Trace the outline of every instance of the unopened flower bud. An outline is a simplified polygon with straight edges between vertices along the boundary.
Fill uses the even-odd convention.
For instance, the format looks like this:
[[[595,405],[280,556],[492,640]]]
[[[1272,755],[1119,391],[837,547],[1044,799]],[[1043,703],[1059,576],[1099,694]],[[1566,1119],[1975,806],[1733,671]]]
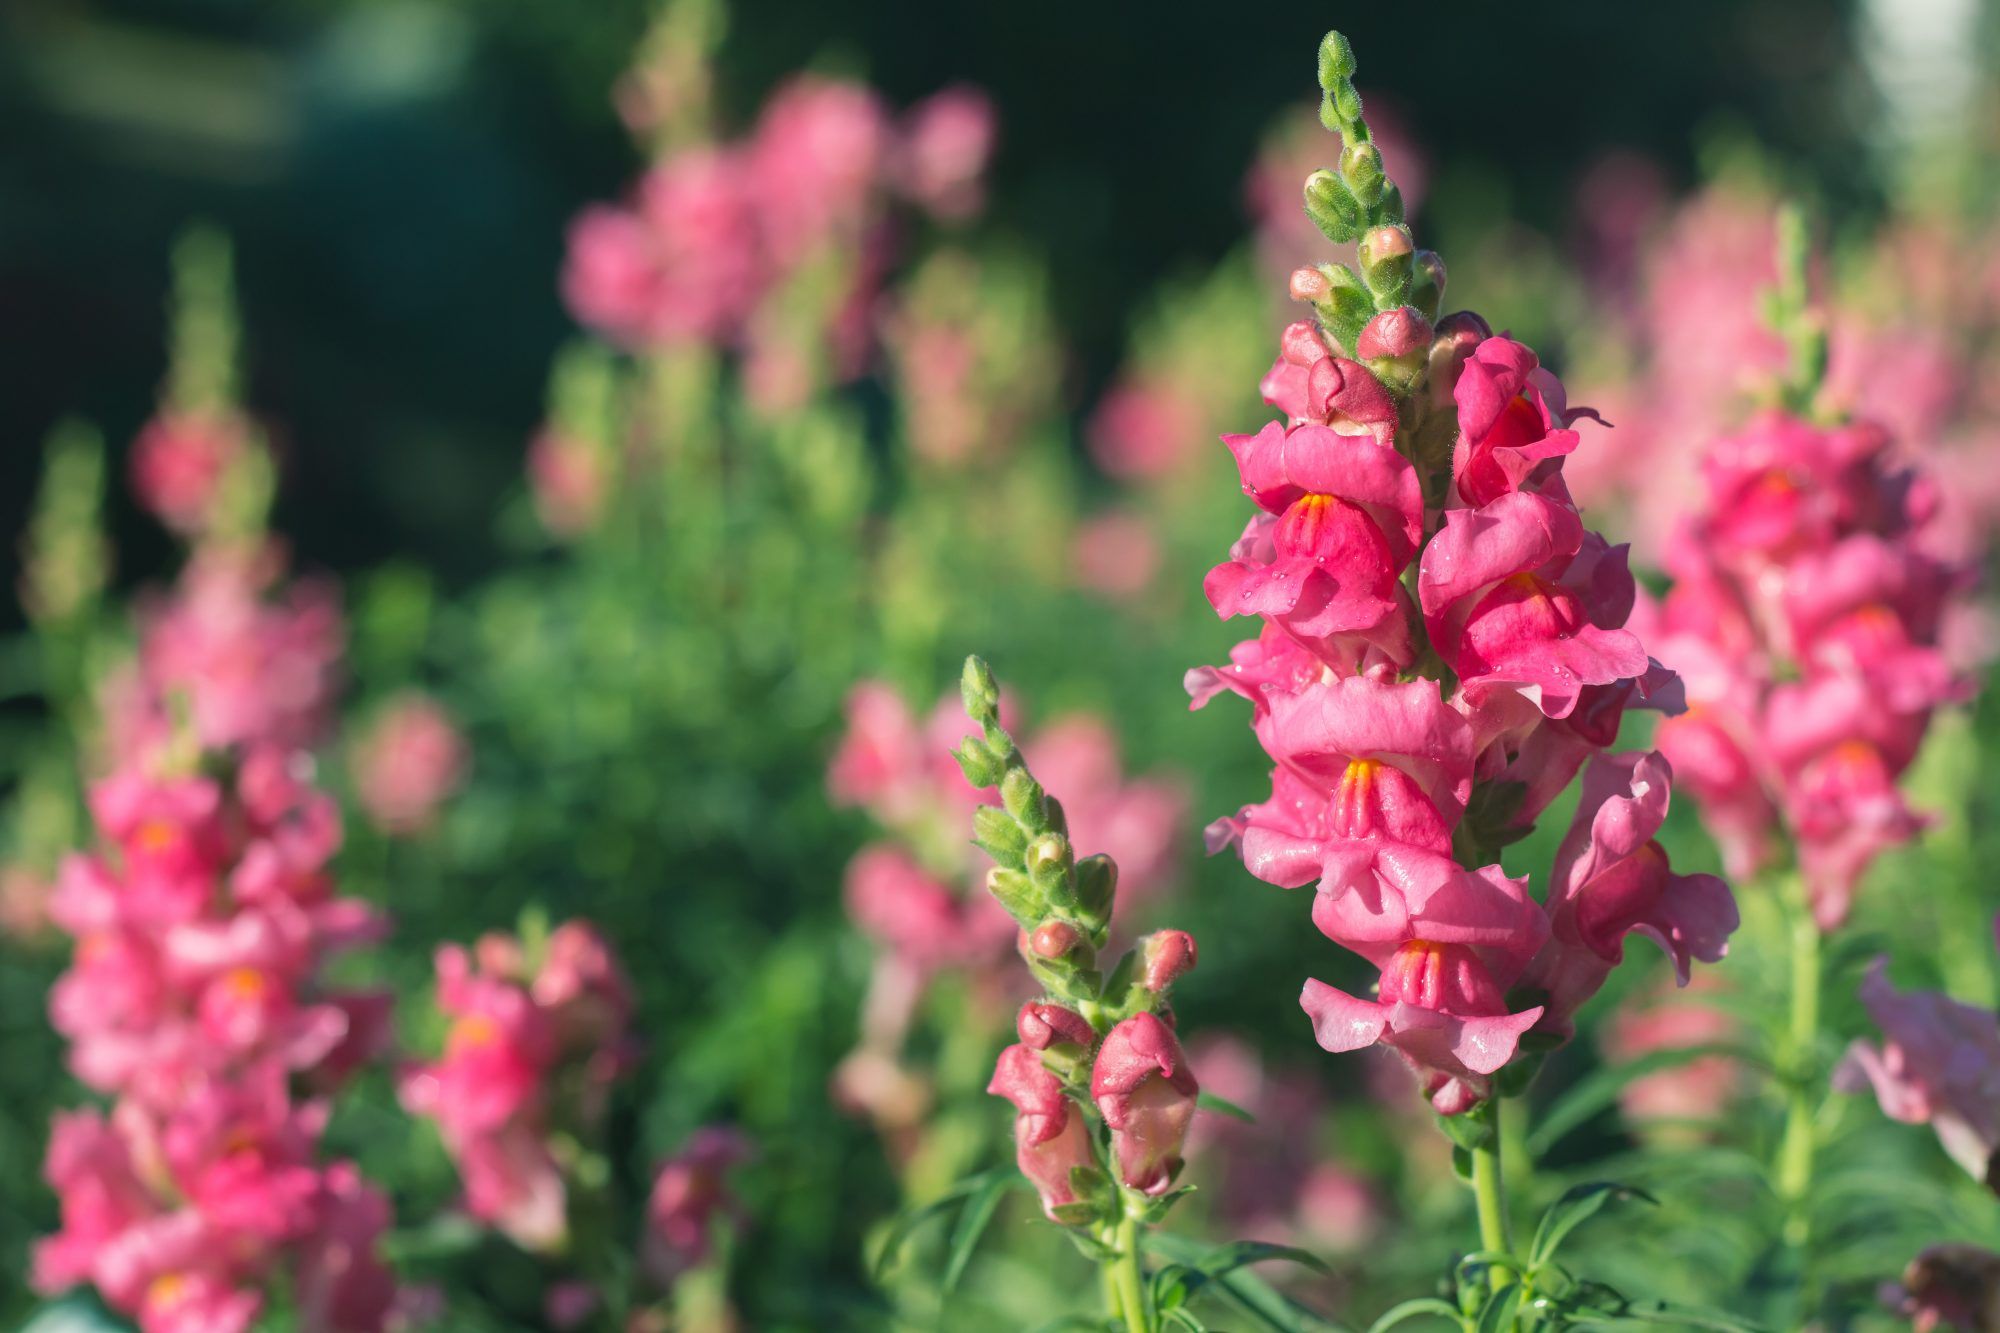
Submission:
[[[1072,1172],[1095,1167],[1096,1151],[1087,1121],[1064,1093],[1061,1080],[1043,1066],[1038,1053],[1025,1045],[1009,1046],[1001,1054],[987,1092],[1008,1099],[1016,1109],[1015,1132],[1018,1167],[1035,1187],[1051,1220],[1058,1220],[1056,1210],[1076,1201]]]
[[[1108,923],[1117,886],[1118,868],[1109,856],[1100,853],[1081,859],[1076,863],[1075,876],[1078,905],[1087,919],[1095,923]]]
[[[1000,694],[997,682],[989,666],[977,655],[967,657],[961,678],[961,695],[964,708],[973,721],[983,727],[997,724]]]
[[[987,873],[986,890],[1018,921],[1025,922],[1039,919],[1045,912],[1045,898],[1029,877],[1019,871],[996,866]]]
[[[1329,90],[1340,82],[1352,78],[1358,67],[1351,45],[1344,35],[1337,31],[1329,31],[1324,37],[1318,51],[1318,80],[1321,88]]]
[[[1339,162],[1339,173],[1358,201],[1365,206],[1373,204],[1380,198],[1386,182],[1381,151],[1371,142],[1357,142],[1346,145],[1341,154]]]
[[[1040,1001],[1030,1001],[1023,1005],[1017,1018],[1017,1032],[1022,1043],[1036,1051],[1045,1051],[1056,1045],[1069,1045],[1087,1048],[1095,1044],[1096,1032],[1090,1023],[1074,1010],[1061,1005]]]
[[[1000,785],[1001,799],[1007,813],[1032,830],[1042,828],[1046,821],[1045,796],[1041,785],[1023,768],[1015,768],[1007,772]]]
[[[1338,244],[1353,240],[1358,233],[1361,220],[1361,207],[1348,187],[1332,172],[1320,169],[1307,178],[1304,188],[1304,207],[1311,220],[1327,238]]]
[[[953,754],[968,784],[976,789],[983,790],[997,786],[1006,773],[1006,762],[980,739],[967,736]]]
[[[1027,848],[1027,836],[1017,821],[1005,812],[994,807],[982,806],[974,811],[974,843],[1002,866],[1019,868],[1022,864]]]
[[[1052,833],[1039,836],[1027,845],[1025,863],[1029,875],[1039,883],[1062,877],[1073,865],[1073,853],[1067,838]]]
[[[1371,361],[1380,358],[1401,358],[1422,352],[1431,345],[1433,334],[1432,324],[1420,312],[1409,306],[1399,306],[1379,313],[1365,326],[1356,344],[1357,359]]]
[[[1035,956],[1052,961],[1060,959],[1072,952],[1082,941],[1082,936],[1075,926],[1064,920],[1049,920],[1039,925],[1029,934],[1029,949]]]
[[[1358,254],[1363,279],[1381,307],[1393,307],[1406,301],[1414,280],[1414,245],[1407,227],[1399,225],[1374,227],[1361,238]]]
[[[1179,930],[1164,930],[1148,936],[1143,942],[1143,959],[1140,985],[1156,994],[1164,992],[1177,978],[1194,969],[1197,961],[1196,941],[1189,933]]]
[[[1441,257],[1433,250],[1418,250],[1414,257],[1415,273],[1409,300],[1428,320],[1434,321],[1438,318],[1446,283],[1446,269]]]
[[[1289,296],[1294,301],[1313,303],[1325,297],[1331,289],[1329,279],[1320,269],[1310,266],[1303,266],[1293,271],[1289,280]]]
[[[1314,322],[1303,320],[1291,323],[1282,331],[1280,343],[1281,355],[1288,364],[1306,368],[1329,355],[1329,351]]]
[[[1141,1012],[1115,1026],[1105,1039],[1094,1066],[1090,1092],[1112,1134],[1112,1144],[1121,1177],[1128,1187],[1155,1196],[1170,1188],[1182,1165],[1180,1151],[1196,1106],[1199,1085],[1171,1028],[1154,1013]]]

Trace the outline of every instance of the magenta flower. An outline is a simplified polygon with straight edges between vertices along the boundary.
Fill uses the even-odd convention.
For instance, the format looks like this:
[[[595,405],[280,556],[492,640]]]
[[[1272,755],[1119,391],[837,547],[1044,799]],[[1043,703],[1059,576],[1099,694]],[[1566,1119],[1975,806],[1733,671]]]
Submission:
[[[753,210],[755,181],[745,160],[728,151],[697,147],[656,165],[640,180],[632,207],[595,206],[582,212],[570,228],[568,257],[562,279],[564,296],[577,319],[619,342],[639,346],[662,342],[726,340],[741,328],[765,278]]]
[[[1092,1069],[1090,1093],[1111,1132],[1112,1147],[1121,1179],[1128,1188],[1157,1196],[1171,1187],[1182,1166],[1181,1150],[1195,1109],[1198,1090],[1197,1080],[1172,1029],[1153,1012],[1141,1012],[1117,1024],[1105,1037]]]
[[[1675,875],[1656,837],[1667,813],[1673,771],[1657,752],[1595,757],[1586,770],[1578,810],[1554,862],[1547,904],[1551,937],[1531,965],[1523,984],[1546,996],[1541,1028],[1567,1037],[1573,1015],[1623,959],[1625,937],[1635,931],[1652,939],[1673,959],[1678,984],[1687,985],[1693,960],[1716,963],[1727,953],[1727,939],[1740,922],[1729,886],[1713,875]]]
[[[439,807],[463,782],[470,757],[464,737],[442,704],[423,694],[407,693],[388,703],[355,744],[353,758],[358,798],[372,821],[390,835],[407,836],[425,831],[434,821]]]
[[[1976,1180],[1993,1185],[1995,1149],[2000,1149],[2000,1017],[1932,991],[1898,992],[1887,978],[1886,960],[1878,959],[1862,985],[1861,997],[1884,1040],[1878,1045],[1857,1040],[1833,1076],[1836,1089],[1852,1093],[1872,1088],[1884,1114],[1907,1124],[1931,1124],[1949,1155]]]
[[[1553,497],[1566,502],[1569,496],[1561,481],[1561,459],[1576,450],[1579,438],[1569,423],[1581,415],[1596,416],[1587,409],[1566,410],[1563,389],[1530,349],[1505,337],[1489,337],[1479,341],[1461,367],[1453,392],[1458,411],[1459,434],[1453,468],[1458,493],[1467,505],[1478,508],[1513,492],[1549,490]]]
[[[139,503],[175,533],[184,537],[201,536],[215,519],[215,505],[230,468],[250,452],[249,424],[232,411],[210,412],[163,411],[150,420],[133,442],[128,461],[131,488]]]
[[[1071,1178],[1072,1170],[1096,1168],[1097,1157],[1088,1122],[1063,1090],[1061,1080],[1043,1066],[1038,1052],[1026,1045],[1013,1045],[1002,1051],[987,1092],[1006,1098],[1016,1108],[1015,1133],[1017,1165],[1039,1194],[1046,1216],[1057,1221],[1056,1209],[1077,1201]]]
[[[752,1143],[740,1133],[726,1126],[707,1126],[695,1131],[680,1151],[663,1163],[656,1175],[647,1204],[647,1230],[641,1245],[641,1262],[650,1277],[659,1287],[669,1287],[680,1274],[710,1258],[719,1226],[742,1226],[743,1210],[728,1188],[728,1173],[752,1157]]]
[[[956,85],[939,91],[910,109],[903,118],[899,142],[893,148],[893,174],[902,193],[938,218],[960,221],[978,214],[984,206],[984,176],[997,136],[997,117],[991,100],[982,90],[966,85]]]
[[[1609,548],[1597,534],[1587,534],[1574,508],[1536,492],[1507,492],[1476,510],[1449,510],[1444,526],[1425,550],[1417,586],[1431,642],[1460,677],[1468,698],[1476,702],[1503,686],[1537,703],[1553,719],[1569,715],[1585,687],[1610,685],[1644,676],[1651,664],[1637,637],[1621,626],[1633,607],[1634,587],[1622,548]]]
[[[1540,1006],[1509,1014],[1501,985],[1470,946],[1414,939],[1398,947],[1384,968],[1376,1002],[1359,999],[1317,980],[1307,980],[1299,1002],[1311,1018],[1320,1047],[1336,1054],[1361,1049],[1380,1041],[1396,1050],[1418,1072],[1427,1096],[1441,1114],[1461,1114],[1491,1093],[1490,1077],[1514,1058],[1520,1039],[1543,1014]]]
[[[1270,517],[1253,520],[1232,553],[1235,559],[1210,571],[1203,588],[1219,616],[1264,615],[1333,662],[1372,647],[1392,662],[1407,660],[1411,652],[1398,577],[1413,555],[1422,526],[1422,502],[1416,473],[1399,454],[1370,440],[1312,424],[1286,429],[1273,423],[1258,435],[1227,437],[1248,494]]]

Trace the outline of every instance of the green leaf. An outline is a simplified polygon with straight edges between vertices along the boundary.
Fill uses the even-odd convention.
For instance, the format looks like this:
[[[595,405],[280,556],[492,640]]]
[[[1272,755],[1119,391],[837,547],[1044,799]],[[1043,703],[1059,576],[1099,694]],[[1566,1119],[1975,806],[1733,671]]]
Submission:
[[[1405,1301],[1393,1307],[1369,1326],[1368,1333],[1383,1333],[1408,1321],[1426,1315],[1430,1315],[1446,1319],[1456,1324],[1460,1319],[1458,1310],[1448,1302],[1436,1297],[1425,1297]]]
[[[1658,1201],[1642,1191],[1613,1182],[1592,1182],[1571,1187],[1543,1215],[1529,1250],[1528,1262],[1531,1269],[1538,1268],[1547,1262],[1570,1233],[1614,1200],[1637,1198],[1656,1205]]]
[[[1215,1278],[1251,1264],[1281,1259],[1295,1263],[1327,1276],[1333,1276],[1333,1270],[1315,1255],[1303,1249],[1259,1241],[1239,1241],[1220,1246],[1194,1266],[1209,1277]]]
[[[995,1176],[969,1197],[953,1229],[948,1256],[941,1280],[941,1290],[947,1296],[954,1291],[979,1242],[1004,1196],[1025,1182],[1016,1174]]]
[[[1228,1268],[1216,1273],[1197,1272],[1206,1261],[1227,1257],[1237,1246],[1210,1247],[1171,1232],[1151,1231],[1142,1234],[1142,1242],[1146,1248],[1198,1273],[1198,1279],[1189,1279],[1190,1296],[1200,1288],[1211,1288],[1266,1328],[1282,1333],[1324,1333],[1327,1329],[1340,1333],[1343,1327],[1278,1291],[1251,1272]]]
[[[1481,1309],[1476,1327],[1478,1333],[1501,1333],[1512,1328],[1523,1297],[1523,1288],[1519,1282],[1509,1282],[1491,1295]]]
[[[1615,1067],[1601,1069],[1574,1085],[1542,1112],[1528,1138],[1529,1153],[1538,1160],[1547,1153],[1568,1133],[1586,1123],[1613,1104],[1628,1085],[1644,1077],[1710,1057],[1725,1056],[1753,1064],[1763,1064],[1753,1052],[1739,1044],[1711,1043],[1651,1052]]]
[[[878,1284],[884,1280],[913,1234],[928,1222],[959,1205],[960,1201],[977,1194],[996,1179],[1018,1178],[1017,1168],[1011,1165],[994,1168],[959,1181],[937,1199],[928,1204],[902,1212],[891,1223],[883,1238],[870,1273]]]
[[[1179,1308],[1165,1312],[1167,1323],[1188,1330],[1192,1333],[1208,1333],[1208,1327],[1186,1310]]]
[[[1199,1109],[1211,1111],[1229,1116],[1248,1124],[1256,1124],[1256,1118],[1253,1113],[1238,1105],[1206,1090],[1198,1092],[1197,1105]]]

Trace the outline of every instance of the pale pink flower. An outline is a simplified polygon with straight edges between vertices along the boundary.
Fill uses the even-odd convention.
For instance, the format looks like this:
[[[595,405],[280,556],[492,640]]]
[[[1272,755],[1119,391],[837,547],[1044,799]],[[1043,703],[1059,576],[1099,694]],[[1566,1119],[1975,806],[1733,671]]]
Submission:
[[[372,821],[389,834],[405,836],[423,832],[433,824],[439,807],[463,783],[470,757],[464,736],[442,704],[429,696],[407,692],[386,704],[355,743],[353,761],[358,799]]]

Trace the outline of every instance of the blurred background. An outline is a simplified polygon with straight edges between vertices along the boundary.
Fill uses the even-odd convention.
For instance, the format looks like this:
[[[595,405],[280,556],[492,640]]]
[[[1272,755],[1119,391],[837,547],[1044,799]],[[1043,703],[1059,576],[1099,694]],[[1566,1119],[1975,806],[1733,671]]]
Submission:
[[[1081,1261],[1016,1197],[958,1293],[938,1289],[939,1228],[885,1240],[886,1220],[1007,1159],[1005,1108],[983,1092],[1021,984],[1003,939],[919,964],[869,904],[868,852],[894,847],[969,917],[968,792],[932,766],[959,726],[949,697],[966,652],[988,655],[1012,694],[1036,769],[1126,863],[1133,927],[1188,926],[1203,960],[1175,1000],[1209,1085],[1271,1126],[1262,1138],[1211,1125],[1190,1234],[1295,1240],[1335,1257],[1335,1275],[1285,1289],[1355,1318],[1435,1283],[1466,1204],[1444,1147],[1393,1068],[1320,1057],[1295,1007],[1299,978],[1357,979],[1288,896],[1201,852],[1201,826],[1269,790],[1237,700],[1189,716],[1181,676],[1246,634],[1215,619],[1199,589],[1248,511],[1217,433],[1258,427],[1290,268],[1334,256],[1297,209],[1298,182],[1334,152],[1314,116],[1313,50],[1329,25],[1353,39],[1370,114],[1418,235],[1451,266],[1447,301],[1523,338],[1619,431],[1590,430],[1567,475],[1649,588],[1698,444],[1739,421],[1775,355],[1758,317],[1781,195],[1815,217],[1839,404],[1880,412],[1949,478],[1952,556],[1981,565],[2000,511],[1996,229],[2000,9],[1979,0],[1691,0],[1671,7],[1439,0],[1426,6],[922,5],[895,0],[681,4],[709,17],[650,52],[711,104],[634,117],[627,79],[662,7],[649,0],[13,0],[0,14],[0,526],[16,535],[0,653],[6,876],[0,895],[0,1323],[40,1307],[17,1275],[58,1210],[39,1177],[51,1110],[87,1102],[44,1011],[71,944],[39,914],[61,853],[92,843],[81,785],[101,772],[119,665],[158,659],[155,629],[200,596],[204,542],[129,484],[131,444],[190,380],[227,385],[231,321],[242,338],[220,419],[252,421],[277,466],[268,526],[288,554],[239,598],[302,619],[339,592],[303,731],[348,819],[339,884],[394,917],[390,941],[337,963],[338,978],[397,997],[395,1064],[435,1055],[449,1023],[431,1004],[436,947],[506,930],[533,957],[563,919],[590,919],[627,963],[640,1054],[588,1128],[598,1221],[635,1236],[656,1165],[719,1124],[757,1145],[736,1179],[742,1220],[676,1296],[685,1329],[720,1307],[753,1328],[1022,1328],[1075,1302]],[[579,295],[580,213],[624,199],[690,144],[775,140],[799,73],[870,86],[899,145],[940,88],[984,89],[998,133],[972,208],[917,198],[905,179],[863,182],[859,224],[772,281],[726,333],[653,345]],[[1682,1183],[1647,1242],[1591,1251],[1596,1273],[1787,1321],[1808,1288],[1774,1248],[1760,1159],[1722,1129],[1735,1107],[1773,1108],[1743,1061],[1635,1101],[1610,1066],[1751,1032],[1776,1009],[1769,912],[1754,918],[1706,1017],[1653,1030],[1604,1015],[1659,988],[1659,959],[1626,970],[1536,1087],[1536,1204],[1597,1173]],[[1853,983],[1874,950],[1911,943],[1917,978],[1990,1005],[2000,988],[1987,944],[2000,736],[1976,708],[1943,719],[1911,782],[1940,818],[1930,839],[1885,861],[1881,889],[1831,965],[1829,1032],[1861,1030]],[[390,1068],[369,1068],[339,1105],[326,1142],[390,1191],[397,1221],[384,1244],[409,1284],[446,1293],[448,1329],[539,1329],[578,1258],[462,1226],[453,1156],[411,1117]],[[1842,1158],[1855,1172],[1936,1179],[1886,1212],[1857,1192],[1811,1289],[1835,1328],[1885,1328],[1875,1289],[1907,1252],[1945,1235],[2000,1245],[2000,1219],[1930,1144],[1855,1112]],[[464,753],[426,733],[436,780],[417,818],[383,814],[374,745],[414,692],[439,706]],[[1542,879],[1569,813],[1566,800],[1505,861]],[[1986,671],[1995,638],[1983,601],[1953,627],[1956,659]],[[1686,802],[1665,836],[1681,869],[1720,864]],[[1263,1287],[1264,1327],[1312,1329]],[[1852,348],[1907,356],[1893,384]],[[230,670],[290,657],[261,642]]]
[[[645,0],[570,6],[521,0],[91,4],[20,0],[0,23],[0,286],[7,317],[0,397],[6,439],[36,442],[61,414],[82,413],[123,439],[143,421],[163,366],[163,304],[170,239],[191,218],[211,219],[237,238],[245,314],[256,340],[251,399],[284,430],[283,524],[310,563],[344,570],[404,553],[463,581],[493,564],[493,515],[540,413],[549,356],[571,328],[556,294],[564,225],[584,202],[616,195],[634,160],[607,94],[648,22]],[[987,225],[1043,252],[1066,350],[1065,401],[1079,414],[1116,368],[1138,293],[1216,262],[1245,233],[1245,169],[1276,117],[1313,99],[1309,54],[1321,30],[1337,21],[1369,55],[1364,77],[1433,163],[1429,210],[1471,230],[1524,222],[1560,237],[1583,171],[1614,148],[1640,152],[1682,186],[1697,178],[1703,147],[1733,134],[1766,146],[1846,210],[1880,208],[1875,162],[1890,129],[1880,43],[1861,4],[1706,0],[1666,9],[1615,10],[1578,0],[1519,14],[1472,1],[1434,5],[1419,41],[1391,9],[1245,10],[1221,24],[1208,6],[1035,5],[956,12],[906,2],[735,5],[716,79],[726,115],[743,124],[783,75],[811,65],[862,75],[899,105],[956,80],[980,84],[996,99],[1002,128]],[[33,451],[11,448],[1,502],[11,531],[26,512]],[[1901,31],[1970,4],[1912,0],[1879,6]],[[122,541],[124,573],[141,575],[164,552]]]

